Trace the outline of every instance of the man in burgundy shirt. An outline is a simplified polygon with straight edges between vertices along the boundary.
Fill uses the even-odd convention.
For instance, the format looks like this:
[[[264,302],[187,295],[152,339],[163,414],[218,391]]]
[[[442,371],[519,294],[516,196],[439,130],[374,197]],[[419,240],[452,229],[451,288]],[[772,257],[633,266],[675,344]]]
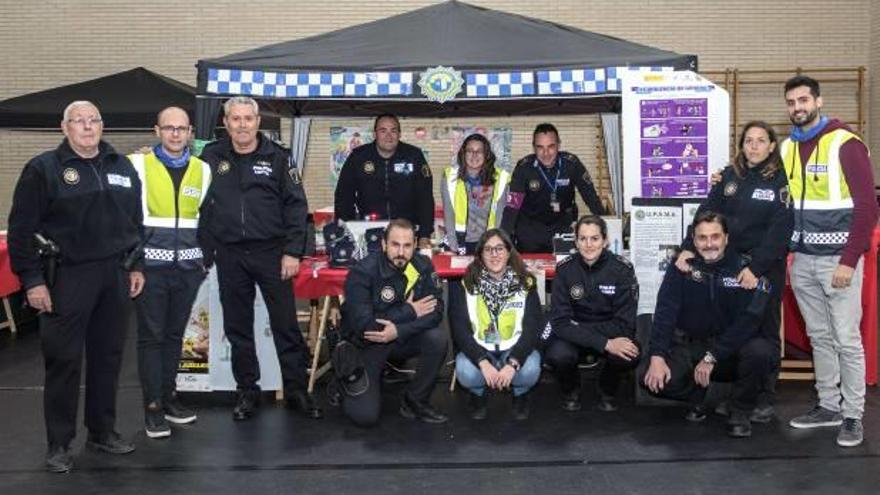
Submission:
[[[860,331],[863,266],[862,255],[867,250],[878,215],[874,191],[873,171],[866,144],[843,123],[820,114],[822,103],[818,82],[806,76],[796,76],[786,83],[784,93],[790,119],[793,125],[791,136],[781,144],[782,157],[789,183],[789,202],[794,210],[795,226],[789,248],[795,253],[790,274],[791,282],[812,345],[818,403],[810,412],[789,421],[793,428],[839,427],[836,444],[845,447],[860,445],[863,439],[862,417],[865,403],[865,358]]]

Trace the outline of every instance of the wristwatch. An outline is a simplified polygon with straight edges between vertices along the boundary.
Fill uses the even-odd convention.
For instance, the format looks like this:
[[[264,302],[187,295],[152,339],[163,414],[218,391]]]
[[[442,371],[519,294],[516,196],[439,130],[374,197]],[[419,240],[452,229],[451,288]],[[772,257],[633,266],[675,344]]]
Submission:
[[[713,354],[709,351],[708,350],[702,359],[702,362],[713,365],[717,363],[717,360]]]
[[[509,365],[517,372],[521,369],[521,365],[515,358],[511,357],[510,356],[507,360],[507,364]]]

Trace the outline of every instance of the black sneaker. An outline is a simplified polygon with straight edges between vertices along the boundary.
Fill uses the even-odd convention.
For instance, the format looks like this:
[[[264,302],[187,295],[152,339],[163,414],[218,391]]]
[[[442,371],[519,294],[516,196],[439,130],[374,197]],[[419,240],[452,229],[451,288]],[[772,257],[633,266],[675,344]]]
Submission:
[[[701,422],[705,420],[707,416],[705,408],[701,405],[696,405],[688,408],[688,410],[685,415],[685,419],[690,422]]]
[[[423,422],[433,424],[440,424],[448,422],[448,417],[433,408],[427,401],[423,402],[412,399],[407,392],[401,395],[400,407],[399,411],[402,416],[408,419],[417,419]]]
[[[197,414],[192,410],[184,406],[176,395],[173,395],[165,400],[163,404],[164,414],[164,418],[168,421],[175,424],[189,424],[195,422],[197,419]]]
[[[97,434],[89,433],[86,445],[90,449],[101,452],[117,455],[129,454],[135,450],[135,445],[129,441],[125,440],[115,431],[103,434]]]
[[[733,410],[727,424],[727,435],[734,438],[747,438],[751,436],[752,432],[751,423],[749,418],[749,414],[743,411]]]
[[[171,434],[170,426],[166,420],[162,406],[155,401],[145,407],[145,430],[147,437],[154,439],[165,438],[169,437]]]
[[[469,401],[469,413],[472,420],[482,420],[486,419],[488,414],[487,407],[487,396],[485,393],[481,396],[471,393]]]
[[[67,473],[73,468],[73,461],[68,447],[57,445],[50,445],[46,457],[45,464],[47,471],[55,473]]]
[[[775,416],[775,411],[773,405],[759,405],[750,413],[749,420],[753,423],[766,424],[771,422]]]
[[[614,412],[618,410],[618,407],[614,396],[607,395],[601,394],[597,406],[598,410],[602,412]]]
[[[513,396],[512,403],[512,407],[514,419],[518,421],[523,421],[528,419],[530,414],[530,409],[528,397],[528,394],[524,394],[517,396]]]

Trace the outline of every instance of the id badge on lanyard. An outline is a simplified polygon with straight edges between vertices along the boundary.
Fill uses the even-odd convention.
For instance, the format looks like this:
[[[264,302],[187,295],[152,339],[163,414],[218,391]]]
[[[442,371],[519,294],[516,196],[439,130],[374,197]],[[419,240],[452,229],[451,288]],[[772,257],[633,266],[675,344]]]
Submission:
[[[562,168],[562,162],[560,157],[557,157],[556,171],[556,175],[552,183],[547,175],[544,171],[544,167],[536,158],[535,163],[539,172],[550,190],[550,208],[555,213],[561,212],[561,204],[557,195],[557,189],[559,185]]]
[[[495,352],[500,352],[500,335],[498,329],[497,317],[493,316],[491,321],[484,333],[484,339],[487,344],[493,344],[495,348]]]

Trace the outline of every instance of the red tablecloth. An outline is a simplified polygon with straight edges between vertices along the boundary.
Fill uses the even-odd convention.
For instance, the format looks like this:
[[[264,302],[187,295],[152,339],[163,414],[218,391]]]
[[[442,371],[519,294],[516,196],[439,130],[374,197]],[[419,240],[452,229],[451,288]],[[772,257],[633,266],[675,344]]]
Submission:
[[[0,239],[0,297],[5,297],[20,290],[20,284],[19,280],[14,274],[11,269],[6,239]]]
[[[864,258],[862,297],[862,306],[863,314],[860,327],[866,358],[866,382],[870,385],[876,385],[878,381],[878,297],[877,274],[878,246],[880,246],[880,227],[876,227],[873,233],[870,247]],[[787,283],[783,297],[783,309],[785,338],[786,342],[806,351],[811,351],[810,343],[805,331],[805,326],[795,298],[789,283]]]
[[[344,294],[344,283],[349,269],[343,268],[330,268],[327,264],[327,257],[308,258],[303,261],[300,271],[293,281],[295,296],[304,299],[316,299],[326,296],[338,296]],[[465,268],[451,268],[453,255],[444,253],[433,255],[432,260],[436,271],[441,278],[455,278],[464,276]],[[551,254],[528,254],[522,256],[527,262],[544,268],[546,278],[551,279],[555,276],[555,257]]]

